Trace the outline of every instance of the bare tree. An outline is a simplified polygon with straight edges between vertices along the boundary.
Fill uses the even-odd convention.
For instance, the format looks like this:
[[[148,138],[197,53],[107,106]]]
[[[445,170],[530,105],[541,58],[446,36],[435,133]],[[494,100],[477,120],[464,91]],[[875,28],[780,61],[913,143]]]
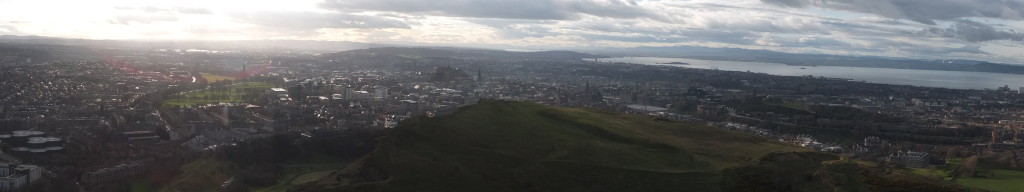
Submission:
[[[963,161],[955,170],[952,175],[953,177],[950,181],[955,182],[959,177],[966,176],[974,176],[976,172],[977,165],[979,157],[977,155],[966,158]]]

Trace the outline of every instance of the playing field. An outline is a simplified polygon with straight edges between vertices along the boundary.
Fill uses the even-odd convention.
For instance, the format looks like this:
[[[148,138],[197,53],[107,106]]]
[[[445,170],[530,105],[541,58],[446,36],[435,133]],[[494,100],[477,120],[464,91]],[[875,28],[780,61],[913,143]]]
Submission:
[[[203,73],[202,72],[201,77],[207,80],[207,82],[214,83],[212,82],[217,82],[227,80],[234,80],[237,78],[233,77],[220,75],[205,73]]]
[[[170,107],[171,106],[186,107],[216,103],[226,102],[230,103],[245,102],[258,97],[261,94],[272,87],[271,84],[260,82],[246,82],[242,83],[236,83],[222,89],[206,89],[176,94],[171,96],[164,102],[164,106]]]

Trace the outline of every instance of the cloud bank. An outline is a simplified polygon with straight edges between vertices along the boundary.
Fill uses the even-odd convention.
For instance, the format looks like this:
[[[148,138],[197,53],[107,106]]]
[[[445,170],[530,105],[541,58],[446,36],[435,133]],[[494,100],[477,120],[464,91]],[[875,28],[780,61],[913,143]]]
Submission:
[[[882,56],[933,59],[970,59],[1024,63],[1024,14],[1024,1],[1018,0],[688,0],[683,1],[627,0],[448,0],[430,1],[408,0],[296,0],[290,1],[224,0],[215,1],[183,0],[172,2],[128,2],[113,0],[100,0],[85,2],[67,2],[68,6],[54,7],[44,2],[29,0],[0,0],[0,34],[25,34],[79,38],[120,39],[273,39],[330,40],[397,44],[485,47],[503,49],[588,49],[599,48],[695,46],[752,49],[799,53]]]

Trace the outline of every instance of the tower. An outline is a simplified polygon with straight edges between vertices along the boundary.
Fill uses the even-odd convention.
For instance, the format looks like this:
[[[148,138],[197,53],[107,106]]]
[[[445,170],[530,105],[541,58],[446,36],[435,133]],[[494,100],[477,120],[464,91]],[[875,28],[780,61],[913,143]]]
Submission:
[[[1020,144],[1021,142],[1020,138],[1021,124],[1023,122],[1018,121],[1014,121],[1012,125],[1011,123],[1011,127],[1012,127],[1014,132],[1013,139],[1014,144]]]
[[[997,134],[996,129],[992,129],[991,132],[991,144],[995,144],[997,139]]]

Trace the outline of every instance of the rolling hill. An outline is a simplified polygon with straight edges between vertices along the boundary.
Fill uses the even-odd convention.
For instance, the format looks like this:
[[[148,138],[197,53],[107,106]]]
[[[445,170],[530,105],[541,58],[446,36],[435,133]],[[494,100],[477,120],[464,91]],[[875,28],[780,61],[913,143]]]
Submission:
[[[850,161],[831,154],[815,152],[799,147],[689,122],[667,121],[644,116],[627,115],[599,110],[552,107],[528,103],[493,100],[483,100],[478,104],[464,107],[452,115],[433,118],[420,117],[404,121],[389,134],[379,138],[377,148],[367,156],[345,168],[330,174],[313,183],[297,187],[291,191],[902,191],[961,191],[958,186],[943,181],[926,179],[862,162]]]

